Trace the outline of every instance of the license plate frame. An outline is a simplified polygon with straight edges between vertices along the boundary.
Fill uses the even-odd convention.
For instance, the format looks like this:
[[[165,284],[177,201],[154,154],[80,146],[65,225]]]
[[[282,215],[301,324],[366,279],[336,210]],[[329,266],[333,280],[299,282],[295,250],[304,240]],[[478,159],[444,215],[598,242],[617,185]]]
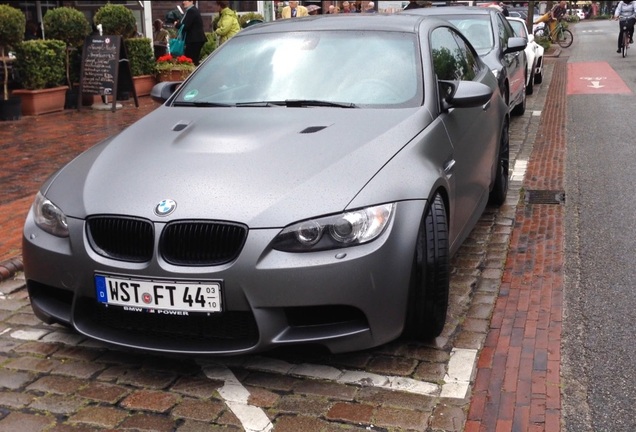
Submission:
[[[174,280],[143,278],[134,278],[118,275],[102,273],[96,273],[94,277],[96,297],[97,302],[107,306],[116,306],[136,310],[140,309],[151,312],[158,311],[167,311],[210,314],[223,312],[222,281],[218,280],[189,281],[185,280]]]

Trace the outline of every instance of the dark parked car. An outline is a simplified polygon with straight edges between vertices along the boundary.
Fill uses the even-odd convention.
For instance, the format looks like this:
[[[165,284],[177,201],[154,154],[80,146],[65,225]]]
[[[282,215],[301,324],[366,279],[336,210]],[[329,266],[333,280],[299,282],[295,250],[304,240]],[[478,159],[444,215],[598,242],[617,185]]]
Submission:
[[[509,116],[495,77],[457,28],[440,19],[412,15],[342,14],[318,16],[264,23],[244,29],[209,56],[184,83],[159,83],[151,94],[164,104],[119,134],[96,145],[53,175],[41,188],[27,218],[23,238],[24,269],[32,307],[40,320],[65,324],[90,337],[115,344],[163,352],[225,354],[254,352],[292,344],[319,344],[334,352],[358,350],[383,344],[404,335],[423,341],[440,334],[444,327],[449,295],[449,259],[474,227],[487,203],[503,204],[508,188]]]
[[[504,96],[513,115],[521,115],[525,112],[526,100],[527,65],[524,51],[527,42],[525,38],[516,37],[512,28],[506,18],[497,8],[485,7],[441,7],[437,8],[423,8],[400,12],[425,16],[434,16],[448,20],[463,32],[485,62],[497,77],[501,92]]]

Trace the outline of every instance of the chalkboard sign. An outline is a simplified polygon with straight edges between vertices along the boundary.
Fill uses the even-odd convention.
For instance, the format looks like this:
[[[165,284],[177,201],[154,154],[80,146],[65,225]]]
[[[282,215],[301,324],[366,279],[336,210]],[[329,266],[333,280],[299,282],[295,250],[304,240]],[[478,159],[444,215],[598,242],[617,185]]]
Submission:
[[[80,89],[78,104],[78,110],[82,107],[81,94],[112,96],[112,112],[116,110],[117,89],[119,85],[132,91],[136,106],[139,106],[125,47],[120,36],[110,35],[101,36],[97,35],[91,35],[86,38],[84,43],[81,68]],[[118,82],[123,80],[127,82]]]

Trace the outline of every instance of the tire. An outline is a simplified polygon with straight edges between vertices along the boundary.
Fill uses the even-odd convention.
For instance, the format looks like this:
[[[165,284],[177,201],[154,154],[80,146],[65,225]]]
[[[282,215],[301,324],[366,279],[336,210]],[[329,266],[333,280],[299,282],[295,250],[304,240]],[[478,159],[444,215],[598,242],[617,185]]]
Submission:
[[[573,35],[571,31],[567,29],[563,29],[561,34],[558,38],[558,44],[563,48],[567,48],[572,45],[573,41]]]
[[[509,153],[510,149],[509,126],[509,119],[506,117],[502,130],[500,141],[495,178],[493,187],[489,195],[489,204],[496,206],[502,206],[506,200],[509,183]]]
[[[543,79],[543,75],[542,72],[539,74],[534,76],[534,83],[537,84],[541,84]]]
[[[623,41],[621,50],[622,54],[622,56],[624,59],[627,55],[627,50],[629,46],[629,37],[626,30],[623,33]]]
[[[522,101],[516,105],[514,107],[511,112],[512,115],[517,116],[521,116],[525,113],[526,107],[526,91],[525,87],[522,93]],[[524,83],[524,88],[525,86],[525,81]]]
[[[532,95],[533,93],[534,83],[535,79],[534,72],[533,72],[532,72],[529,80],[527,81],[528,83],[526,87],[526,95]],[[531,69],[534,71],[534,67]]]
[[[445,205],[441,197],[437,193],[428,206],[421,223],[418,234],[414,256],[405,329],[403,335],[407,337],[422,341],[429,340],[440,335],[445,325],[448,307],[450,278],[448,225]]]

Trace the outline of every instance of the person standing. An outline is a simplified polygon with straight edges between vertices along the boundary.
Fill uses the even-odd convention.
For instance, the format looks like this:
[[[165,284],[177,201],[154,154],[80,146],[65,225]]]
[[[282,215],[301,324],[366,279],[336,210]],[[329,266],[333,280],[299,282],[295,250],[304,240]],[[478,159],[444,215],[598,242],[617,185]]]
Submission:
[[[185,41],[184,55],[192,59],[193,63],[199,65],[201,49],[207,40],[203,27],[203,21],[199,10],[194,5],[193,1],[182,0],[182,5],[185,11],[184,15],[179,21],[175,22],[175,27],[180,27]]]
[[[219,13],[220,18],[219,18],[215,32],[219,39],[219,46],[225,42],[240,31],[241,27],[236,12],[229,8],[229,1],[216,1],[217,10]]]
[[[307,16],[309,15],[307,8],[301,5],[298,5],[298,1],[289,1],[289,5],[284,7],[281,15],[283,19]]]
[[[508,7],[505,3],[501,2],[500,1],[499,5],[502,10],[503,15],[507,17],[507,16],[511,16],[510,15],[508,8]]]
[[[371,1],[367,3],[367,6],[365,10],[364,8],[364,13],[376,13],[375,7],[375,3],[372,1]]]
[[[342,13],[351,13],[355,12],[355,8],[352,8],[350,2],[348,1],[343,1],[342,6]]]
[[[160,19],[156,19],[153,23],[153,46],[155,58],[156,59],[166,54],[169,35],[167,30],[163,28],[163,21]]]

